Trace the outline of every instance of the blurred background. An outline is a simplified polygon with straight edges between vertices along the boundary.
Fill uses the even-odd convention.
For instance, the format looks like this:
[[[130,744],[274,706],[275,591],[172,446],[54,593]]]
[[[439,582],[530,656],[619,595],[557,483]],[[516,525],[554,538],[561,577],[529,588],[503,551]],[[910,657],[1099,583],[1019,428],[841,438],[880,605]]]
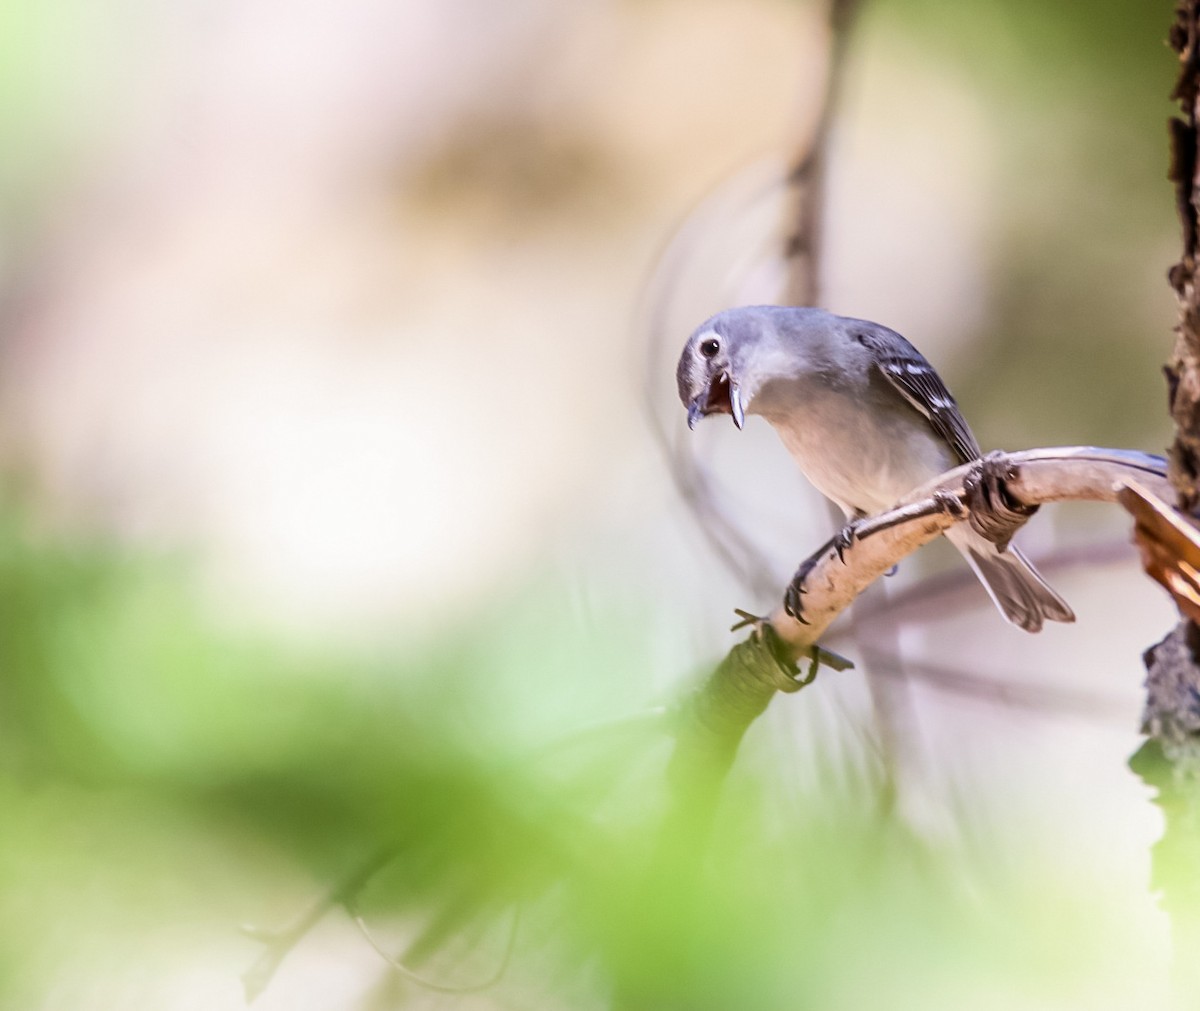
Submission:
[[[912,559],[828,641],[860,663],[776,704],[751,732],[728,787],[703,902],[643,879],[670,739],[648,713],[673,702],[729,649],[732,607],[764,612],[834,521],[763,424],[684,426],[673,363],[693,326],[727,304],[778,299],[784,168],[812,133],[823,97],[829,39],[823,6],[803,0],[308,0],[0,4],[0,464],[0,1008],[243,1008],[242,975],[265,949],[238,926],[285,927],[380,848],[391,858],[357,898],[378,947],[450,989],[503,976],[477,993],[440,993],[393,970],[339,907],[290,949],[255,1004],[261,1008],[600,1008],[633,990],[651,1007],[888,1007],[1125,1008],[1169,999],[1169,929],[1150,886],[1150,847],[1163,827],[1149,792],[1125,765],[1139,742],[1140,653],[1173,624],[1173,608],[1139,572],[1122,515],[1101,505],[1043,510],[1022,539],[1080,618],[1031,638],[1009,627],[938,545]],[[1180,247],[1166,172],[1170,4],[866,0],[852,39],[829,151],[823,302],[834,311],[879,320],[909,336],[940,368],[986,449],[1089,443],[1162,452],[1170,439],[1162,377],[1175,311],[1165,274]],[[710,503],[745,539],[732,574],[674,485],[664,447],[706,469]]]

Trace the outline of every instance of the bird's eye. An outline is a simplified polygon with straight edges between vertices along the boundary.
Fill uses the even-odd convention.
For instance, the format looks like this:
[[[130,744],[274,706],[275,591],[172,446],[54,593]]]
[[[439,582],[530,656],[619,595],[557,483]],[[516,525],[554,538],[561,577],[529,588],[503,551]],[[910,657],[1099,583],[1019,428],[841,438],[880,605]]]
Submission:
[[[710,338],[701,343],[700,350],[703,356],[707,358],[712,358],[718,353],[720,346],[718,340]]]

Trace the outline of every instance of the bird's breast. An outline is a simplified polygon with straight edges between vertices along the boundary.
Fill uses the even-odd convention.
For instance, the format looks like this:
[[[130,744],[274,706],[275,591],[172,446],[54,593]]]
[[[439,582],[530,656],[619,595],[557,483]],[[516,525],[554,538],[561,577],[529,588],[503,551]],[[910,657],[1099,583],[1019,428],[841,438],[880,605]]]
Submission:
[[[834,390],[815,383],[793,382],[788,389],[770,391],[760,409],[810,482],[847,512],[877,513],[889,507],[908,492],[950,468],[955,461],[948,447],[936,436],[927,420],[897,397],[893,402],[867,383],[857,390]]]

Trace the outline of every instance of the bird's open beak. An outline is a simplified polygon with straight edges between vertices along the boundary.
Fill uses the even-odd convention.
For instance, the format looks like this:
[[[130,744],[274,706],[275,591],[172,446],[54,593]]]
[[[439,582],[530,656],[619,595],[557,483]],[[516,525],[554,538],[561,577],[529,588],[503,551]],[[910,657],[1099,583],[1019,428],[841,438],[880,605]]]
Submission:
[[[714,378],[710,385],[693,399],[689,404],[687,414],[689,428],[693,428],[700,419],[712,413],[726,413],[731,415],[738,429],[743,429],[745,417],[745,407],[738,384],[731,379],[727,372],[723,372]]]

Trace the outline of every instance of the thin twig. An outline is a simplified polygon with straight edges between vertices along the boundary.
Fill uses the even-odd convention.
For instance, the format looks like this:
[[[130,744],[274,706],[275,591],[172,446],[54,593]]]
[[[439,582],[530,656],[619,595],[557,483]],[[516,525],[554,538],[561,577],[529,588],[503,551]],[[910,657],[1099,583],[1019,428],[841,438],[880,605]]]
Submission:
[[[338,905],[349,906],[374,875],[396,855],[397,845],[386,845],[372,852],[369,857],[358,864],[322,897],[315,902],[289,926],[274,931],[247,924],[242,929],[244,934],[264,943],[265,947],[259,957],[242,976],[247,1002],[251,1002],[259,996],[268,985],[282,962],[295,947],[324,916],[329,910]]]
[[[507,952],[498,971],[485,982],[461,986],[432,983],[408,968],[398,959],[381,950],[355,908],[357,897],[378,872],[398,855],[399,844],[391,844],[379,848],[358,864],[289,925],[281,928],[269,929],[251,925],[243,926],[242,932],[266,946],[243,977],[247,1001],[252,1001],[264,991],[284,959],[328,912],[338,906],[345,908],[356,921],[369,942],[386,960],[409,979],[429,989],[459,993],[474,992],[490,986],[500,978],[509,962],[515,938],[517,919],[516,906]],[[541,762],[561,758],[569,750],[597,740],[610,740],[617,734],[641,735],[664,728],[677,713],[675,708],[659,706],[628,716],[597,721],[574,730],[543,745],[522,761]]]
[[[384,950],[371,931],[360,913],[352,911],[353,919],[360,932],[374,951],[407,980],[426,990],[449,994],[461,994],[476,993],[490,988],[500,981],[508,970],[515,947],[520,917],[520,906],[514,905],[504,951],[498,964],[492,974],[480,981],[468,984],[452,984],[440,983],[418,974],[397,957]]]
[[[830,0],[828,15],[830,38],[824,95],[813,131],[794,160],[787,179],[793,194],[785,228],[784,254],[788,261],[788,279],[784,294],[786,304],[811,306],[820,304],[826,167],[828,159],[828,141],[845,80],[846,60],[853,24],[861,5],[860,0]]]
[[[1030,681],[1015,681],[1009,678],[990,677],[976,672],[968,673],[930,661],[906,659],[903,667],[881,660],[874,669],[880,676],[909,678],[950,694],[996,703],[1028,712],[1053,715],[1129,720],[1130,706],[1111,696],[1055,685],[1044,680]]]
[[[714,556],[746,591],[758,599],[770,599],[775,590],[770,561],[751,536],[731,518],[731,513],[721,501],[719,484],[696,452],[694,441],[683,439],[682,412],[673,412],[674,426],[660,408],[665,401],[674,405],[673,379],[662,367],[669,357],[664,350],[681,343],[680,330],[697,322],[691,309],[686,323],[672,318],[671,312],[706,233],[725,223],[725,219],[750,214],[762,201],[778,196],[783,184],[776,172],[767,183],[756,180],[750,193],[742,194],[746,181],[743,173],[719,187],[695,208],[667,241],[638,298],[637,329],[644,334],[646,352],[642,399],[643,409],[670,476]]]
[[[923,578],[919,581],[889,594],[884,603],[861,598],[856,602],[855,620],[869,623],[873,631],[883,625],[897,627],[910,622],[920,623],[934,617],[946,619],[987,601],[985,597],[963,593],[977,583],[977,578],[970,569],[958,566],[952,569]],[[1090,545],[1057,549],[1031,558],[1037,569],[1045,575],[1050,575],[1133,560],[1136,554],[1127,540],[1112,540]],[[850,635],[841,629],[832,631],[825,639],[825,645],[831,646]]]

